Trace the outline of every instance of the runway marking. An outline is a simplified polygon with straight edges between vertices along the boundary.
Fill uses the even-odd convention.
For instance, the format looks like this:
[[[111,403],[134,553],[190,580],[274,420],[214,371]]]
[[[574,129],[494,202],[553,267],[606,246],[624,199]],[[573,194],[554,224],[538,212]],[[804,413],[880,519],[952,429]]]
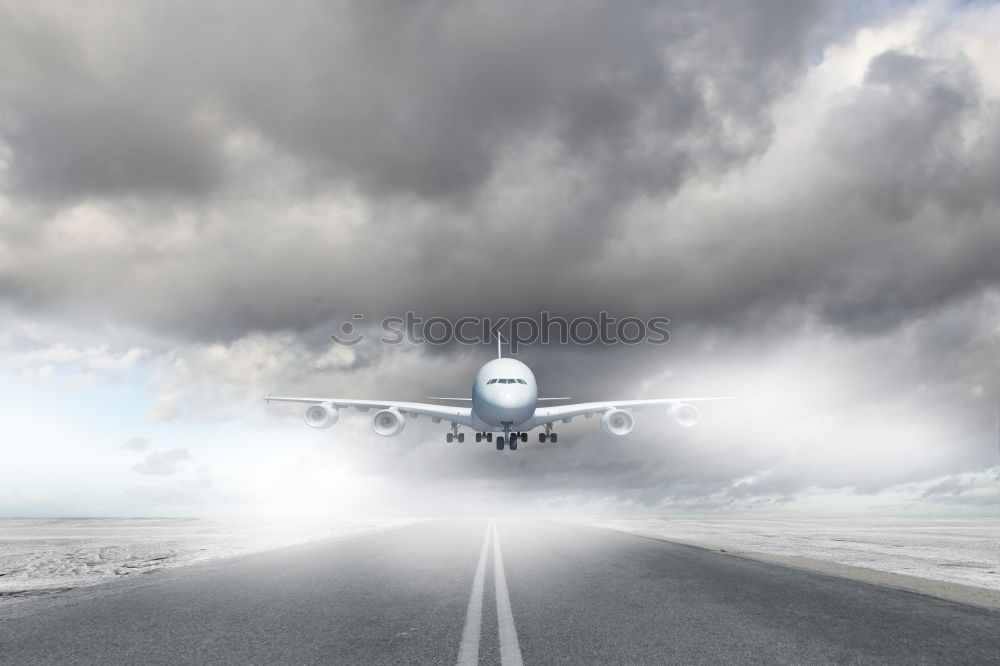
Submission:
[[[501,549],[495,520],[489,520],[470,595],[457,662],[458,666],[473,666],[479,662],[479,651],[481,634],[483,598],[486,564],[491,536],[494,547],[494,583],[495,587],[501,662],[501,666],[523,666],[506,580]]]
[[[496,598],[499,632],[501,659],[502,666],[523,666],[518,639],[514,622],[505,575],[499,537],[494,520],[490,522],[493,530]]]
[[[461,666],[473,666],[478,663],[482,616],[483,594],[488,548],[493,527],[492,519],[488,524],[470,595],[457,664]]]

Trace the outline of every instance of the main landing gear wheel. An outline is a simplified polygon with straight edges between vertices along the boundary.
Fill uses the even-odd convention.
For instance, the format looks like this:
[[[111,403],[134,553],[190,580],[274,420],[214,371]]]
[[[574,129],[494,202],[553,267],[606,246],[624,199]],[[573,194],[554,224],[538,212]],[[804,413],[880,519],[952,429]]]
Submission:
[[[523,431],[520,435],[521,442],[522,442],[526,443],[528,439],[528,433]]]
[[[457,438],[459,443],[464,443],[465,438],[465,434],[460,432],[457,436]]]
[[[511,442],[509,444],[509,448],[513,451],[517,450],[518,446],[518,443],[516,438],[512,438]]]
[[[504,438],[502,437],[498,437],[496,443],[496,449],[501,452],[504,448]]]
[[[549,440],[553,443],[557,443],[558,439],[557,433],[553,432],[549,435]]]
[[[539,433],[538,438],[538,439],[540,443],[544,443],[546,441],[547,437],[545,433]]]
[[[491,433],[486,433],[486,438],[487,442],[492,442],[493,440],[493,434]]]
[[[452,443],[454,438],[454,437],[453,433],[447,433],[446,436],[446,440],[448,443]]]
[[[482,441],[483,433],[479,432],[477,432],[475,436],[476,442],[478,443]]]

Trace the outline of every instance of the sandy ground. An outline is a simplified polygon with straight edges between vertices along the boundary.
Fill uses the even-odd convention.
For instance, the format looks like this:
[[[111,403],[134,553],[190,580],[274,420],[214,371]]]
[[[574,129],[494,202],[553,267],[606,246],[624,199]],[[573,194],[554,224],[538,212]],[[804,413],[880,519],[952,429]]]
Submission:
[[[874,583],[891,585],[943,598],[992,607],[1000,607],[1000,520],[991,518],[961,519],[839,519],[783,520],[638,518],[608,519],[580,517],[576,522],[683,543]]]
[[[171,518],[127,519],[96,518],[92,519],[28,519],[0,518],[0,605],[122,578],[219,558],[275,548],[320,539],[353,535],[408,523],[413,520],[385,519],[341,521],[324,523],[268,520],[177,519]]]

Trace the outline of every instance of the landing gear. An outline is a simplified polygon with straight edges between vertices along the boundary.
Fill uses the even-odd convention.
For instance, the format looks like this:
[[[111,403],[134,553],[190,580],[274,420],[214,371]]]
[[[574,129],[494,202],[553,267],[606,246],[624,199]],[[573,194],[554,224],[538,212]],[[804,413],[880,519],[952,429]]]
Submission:
[[[497,435],[496,442],[497,450],[503,450],[505,443],[512,450],[517,450],[519,439],[522,443],[527,441],[527,432],[510,432],[511,423],[503,422],[504,430],[503,435]],[[485,433],[487,441],[492,441],[492,433]]]
[[[539,442],[543,442],[543,443],[547,440],[553,443],[557,443],[557,434],[554,432],[552,432],[552,424],[545,424],[545,432],[539,434]]]
[[[449,444],[456,440],[460,443],[463,443],[465,439],[465,434],[458,431],[458,423],[451,423],[452,431],[446,434],[446,440]]]
[[[517,450],[519,441],[522,442],[527,442],[527,432],[517,433],[506,432],[503,436],[498,435],[496,439],[496,447],[498,451],[503,451],[505,444],[512,450]],[[489,438],[489,433],[487,435]]]

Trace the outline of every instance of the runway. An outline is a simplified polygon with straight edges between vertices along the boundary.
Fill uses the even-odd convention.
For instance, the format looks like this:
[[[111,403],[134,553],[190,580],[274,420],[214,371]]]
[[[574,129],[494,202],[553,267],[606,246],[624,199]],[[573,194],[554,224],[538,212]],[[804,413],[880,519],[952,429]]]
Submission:
[[[599,529],[543,520],[457,519],[421,523],[354,538],[309,544],[162,572],[130,581],[78,590],[58,599],[34,600],[20,606],[28,614],[0,621],[0,664],[504,664],[968,664],[1000,664],[1000,612],[668,542]]]

